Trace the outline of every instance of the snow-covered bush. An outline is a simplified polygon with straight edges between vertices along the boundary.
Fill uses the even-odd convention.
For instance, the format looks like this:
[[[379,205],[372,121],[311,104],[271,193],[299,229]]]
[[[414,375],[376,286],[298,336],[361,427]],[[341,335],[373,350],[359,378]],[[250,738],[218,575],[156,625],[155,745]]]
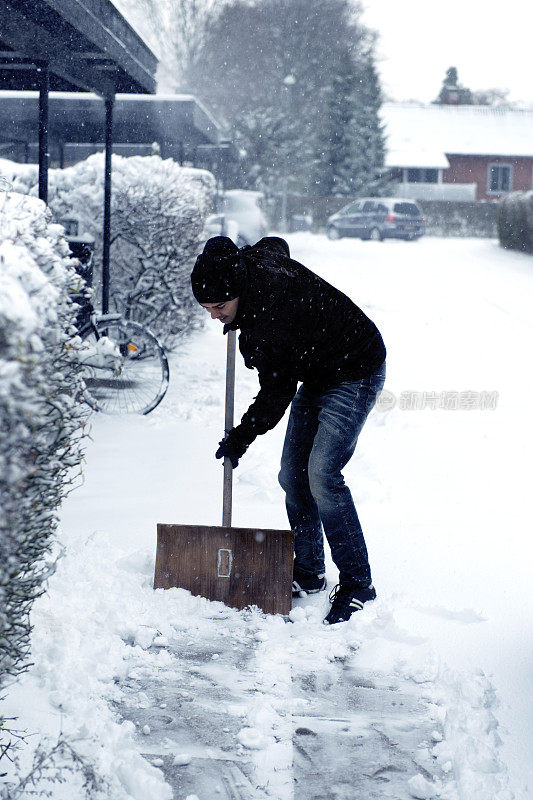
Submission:
[[[34,164],[24,164],[0,158],[0,190],[7,190],[8,186],[11,191],[23,194],[31,193],[34,188],[38,185],[38,166]]]
[[[110,284],[110,306],[149,326],[167,346],[172,346],[177,337],[199,320],[199,308],[192,295],[189,276],[196,256],[201,249],[203,226],[212,206],[215,184],[212,174],[204,170],[181,167],[171,159],[164,160],[157,156],[113,157],[112,182],[112,222]],[[49,205],[56,219],[77,218],[80,222],[80,231],[92,236],[96,241],[95,274],[100,275],[103,216],[103,192],[104,158],[100,152],[68,169],[49,171]],[[0,170],[21,191],[36,193],[37,171],[33,168],[1,161]]]
[[[533,191],[516,191],[508,194],[500,200],[498,211],[497,226],[500,243],[504,248],[520,250],[524,252],[533,253]]]
[[[73,322],[76,310],[71,298],[80,285],[61,226],[53,223],[50,213],[40,200],[15,193],[0,193],[0,643],[0,690],[26,668],[30,645],[29,613],[33,602],[44,590],[44,581],[51,571],[51,552],[58,508],[81,461],[81,446],[86,409],[80,399],[82,384]],[[4,722],[0,716],[0,732]]]

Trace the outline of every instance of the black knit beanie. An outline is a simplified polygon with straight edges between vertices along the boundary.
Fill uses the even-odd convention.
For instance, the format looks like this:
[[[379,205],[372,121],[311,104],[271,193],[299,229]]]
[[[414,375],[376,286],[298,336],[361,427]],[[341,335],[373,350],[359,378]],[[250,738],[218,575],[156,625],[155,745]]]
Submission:
[[[246,269],[239,256],[239,249],[232,240],[224,236],[217,236],[209,239],[206,243],[203,251],[198,257],[191,275],[191,282],[193,294],[199,303],[215,303],[233,299],[240,296],[246,285]]]

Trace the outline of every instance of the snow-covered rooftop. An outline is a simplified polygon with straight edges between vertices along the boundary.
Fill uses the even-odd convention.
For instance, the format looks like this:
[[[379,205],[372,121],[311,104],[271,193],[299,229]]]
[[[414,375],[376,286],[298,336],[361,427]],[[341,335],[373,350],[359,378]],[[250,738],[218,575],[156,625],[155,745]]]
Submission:
[[[409,103],[385,103],[382,108],[381,115],[385,128],[387,152],[386,164],[390,167],[426,167],[445,168],[449,166],[446,154],[521,156],[533,156],[533,110],[480,106],[456,106]]]
[[[406,147],[402,149],[388,149],[386,161],[388,167],[395,167],[408,168],[412,167],[427,168],[448,168],[450,164],[444,152],[433,147],[429,149],[422,149],[417,146],[415,146],[410,149]]]

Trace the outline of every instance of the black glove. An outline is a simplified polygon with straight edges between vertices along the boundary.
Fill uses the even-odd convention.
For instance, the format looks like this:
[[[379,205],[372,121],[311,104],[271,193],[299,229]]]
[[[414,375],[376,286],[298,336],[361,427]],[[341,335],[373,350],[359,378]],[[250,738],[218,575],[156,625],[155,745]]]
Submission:
[[[232,429],[226,437],[219,443],[219,447],[215,455],[218,460],[227,456],[230,460],[233,469],[237,467],[239,460],[245,452],[248,446],[248,445],[241,442],[238,436],[234,434],[235,429]]]

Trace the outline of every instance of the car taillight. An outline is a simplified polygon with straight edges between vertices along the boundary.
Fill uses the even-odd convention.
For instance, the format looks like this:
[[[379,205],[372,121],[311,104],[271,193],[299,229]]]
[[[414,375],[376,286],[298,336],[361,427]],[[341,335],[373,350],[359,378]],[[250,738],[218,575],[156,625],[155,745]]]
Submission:
[[[394,214],[390,213],[387,216],[385,221],[389,223],[391,223],[395,222],[395,218]]]

